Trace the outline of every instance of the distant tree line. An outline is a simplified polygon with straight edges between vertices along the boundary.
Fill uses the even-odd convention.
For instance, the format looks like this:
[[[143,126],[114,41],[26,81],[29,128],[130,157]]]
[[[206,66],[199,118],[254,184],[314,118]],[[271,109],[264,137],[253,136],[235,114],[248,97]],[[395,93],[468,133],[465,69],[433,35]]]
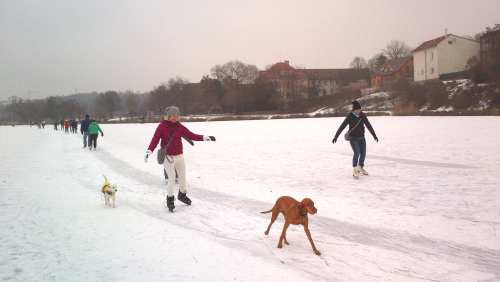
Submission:
[[[56,120],[65,119],[81,119],[86,114],[90,114],[95,118],[113,118],[118,110],[122,110],[128,116],[137,116],[141,110],[146,111],[146,108],[141,109],[140,98],[143,94],[139,94],[128,91],[120,95],[115,91],[108,91],[104,93],[96,93],[78,94],[67,96],[51,96],[44,99],[28,100],[15,96],[9,98],[10,104],[0,109],[0,118],[3,120],[28,122],[39,121],[47,119]]]
[[[186,79],[181,77],[171,78],[157,86],[147,93],[136,93],[129,91],[120,94],[116,91],[96,92],[63,96],[52,96],[45,99],[28,100],[15,96],[9,98],[10,104],[0,110],[0,119],[9,121],[13,120],[27,122],[48,119],[54,120],[67,119],[79,119],[89,113],[93,118],[104,119],[119,116],[136,117],[145,116],[149,111],[157,115],[165,114],[165,108],[172,105],[178,106],[184,115],[192,114],[223,113],[241,113],[245,111],[262,111],[277,110],[279,106],[279,96],[276,90],[269,85],[255,82],[259,75],[259,71],[255,65],[245,64],[239,61],[230,61],[225,64],[214,66],[211,70],[211,76],[204,76],[199,83],[191,83]]]

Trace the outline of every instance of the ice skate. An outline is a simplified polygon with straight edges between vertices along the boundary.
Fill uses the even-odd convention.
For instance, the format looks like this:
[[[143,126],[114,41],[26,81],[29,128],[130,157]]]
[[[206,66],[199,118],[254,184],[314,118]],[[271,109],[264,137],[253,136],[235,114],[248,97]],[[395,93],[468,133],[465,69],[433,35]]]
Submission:
[[[359,178],[359,174],[355,166],[353,169],[353,176],[356,180],[357,179]]]
[[[169,197],[168,195],[166,199],[167,207],[171,213],[175,207],[174,202],[174,196]]]
[[[181,193],[183,192],[179,191],[178,196],[178,200],[186,204],[187,205],[191,205],[191,203],[192,201],[187,197],[186,193]]]
[[[358,173],[362,173],[364,175],[368,175],[368,173],[365,169],[364,171],[364,168],[360,166],[356,166],[358,167],[355,167],[355,171],[356,169]]]

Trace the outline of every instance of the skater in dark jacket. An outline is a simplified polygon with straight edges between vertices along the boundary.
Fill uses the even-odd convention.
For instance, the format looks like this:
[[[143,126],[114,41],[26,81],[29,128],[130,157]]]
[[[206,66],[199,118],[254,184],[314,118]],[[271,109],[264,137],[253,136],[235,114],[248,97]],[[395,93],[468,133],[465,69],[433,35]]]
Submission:
[[[191,201],[186,194],[186,168],[183,154],[182,137],[184,136],[194,141],[216,141],[215,137],[211,136],[198,135],[191,132],[178,121],[180,112],[178,108],[174,106],[171,106],[166,109],[167,114],[156,130],[143,160],[147,163],[149,157],[155,149],[160,141],[161,139],[161,148],[165,148],[170,139],[172,139],[167,149],[167,155],[163,163],[164,168],[168,176],[172,181],[169,181],[167,187],[167,198],[166,200],[168,209],[171,211],[175,208],[174,201],[174,188],[176,173],[177,171],[179,178],[179,189],[178,200],[190,206]]]
[[[81,134],[83,134],[83,148],[85,149],[87,146],[87,141],[88,139],[90,143],[90,141],[88,129],[90,125],[92,122],[92,120],[90,119],[88,114],[86,114],[86,118],[81,122],[81,128],[80,126],[81,131]]]
[[[349,125],[349,141],[354,153],[353,158],[353,177],[359,178],[359,173],[366,175],[369,173],[364,169],[364,162],[366,155],[366,141],[364,135],[365,130],[363,125],[367,125],[366,126],[374,138],[377,143],[378,139],[373,128],[372,127],[365,114],[361,110],[361,105],[357,100],[352,102],[353,107],[341,125],[336,133],[332,143],[336,143],[338,137],[347,125]]]

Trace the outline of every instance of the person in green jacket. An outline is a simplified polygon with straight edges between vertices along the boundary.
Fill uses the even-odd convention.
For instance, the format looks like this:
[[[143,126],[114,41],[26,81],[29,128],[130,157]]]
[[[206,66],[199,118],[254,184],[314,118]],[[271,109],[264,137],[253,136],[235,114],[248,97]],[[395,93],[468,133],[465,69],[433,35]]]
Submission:
[[[104,136],[102,131],[98,124],[97,124],[95,120],[93,120],[91,124],[90,124],[88,128],[89,136],[89,150],[93,149],[92,148],[92,143],[94,146],[94,150],[96,150],[98,134],[100,132],[102,137]]]

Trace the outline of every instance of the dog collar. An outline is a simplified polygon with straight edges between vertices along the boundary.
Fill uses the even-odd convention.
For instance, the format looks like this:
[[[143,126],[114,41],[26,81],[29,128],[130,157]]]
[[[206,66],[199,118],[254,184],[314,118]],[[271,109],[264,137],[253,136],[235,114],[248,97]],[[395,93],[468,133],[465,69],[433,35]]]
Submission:
[[[111,184],[109,183],[105,183],[102,188],[102,193],[105,193],[109,195],[113,195],[114,193],[115,192],[110,192],[109,189],[108,189]]]
[[[307,215],[307,213],[303,215],[303,214],[300,213],[300,203],[297,207],[297,210],[299,210],[299,214],[303,219],[304,221],[305,219],[305,218]]]

